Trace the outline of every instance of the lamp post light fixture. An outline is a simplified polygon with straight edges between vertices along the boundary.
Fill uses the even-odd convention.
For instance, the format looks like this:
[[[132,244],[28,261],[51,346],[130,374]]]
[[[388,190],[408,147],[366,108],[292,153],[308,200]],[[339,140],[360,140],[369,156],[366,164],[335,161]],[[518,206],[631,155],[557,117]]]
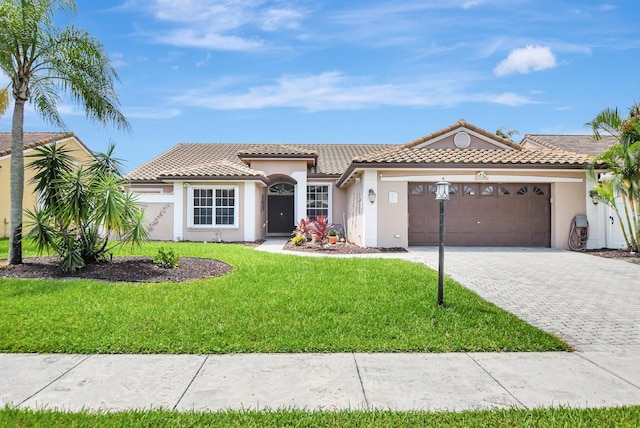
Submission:
[[[439,257],[438,280],[438,293],[437,302],[439,306],[444,306],[444,229],[445,231],[444,222],[444,204],[445,200],[449,200],[449,189],[450,183],[446,181],[444,178],[436,184],[436,191],[435,198],[440,201],[440,205],[439,210],[440,214],[439,219]]]
[[[368,197],[371,204],[372,204],[375,202],[376,198],[376,194],[374,190],[375,189],[370,188],[368,192]]]

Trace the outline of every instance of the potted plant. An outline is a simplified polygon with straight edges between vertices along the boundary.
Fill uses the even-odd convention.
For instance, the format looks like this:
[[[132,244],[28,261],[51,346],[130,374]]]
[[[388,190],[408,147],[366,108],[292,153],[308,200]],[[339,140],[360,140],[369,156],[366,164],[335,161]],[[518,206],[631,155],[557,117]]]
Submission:
[[[328,239],[330,244],[336,244],[338,239],[338,234],[336,230],[332,229],[328,232]]]

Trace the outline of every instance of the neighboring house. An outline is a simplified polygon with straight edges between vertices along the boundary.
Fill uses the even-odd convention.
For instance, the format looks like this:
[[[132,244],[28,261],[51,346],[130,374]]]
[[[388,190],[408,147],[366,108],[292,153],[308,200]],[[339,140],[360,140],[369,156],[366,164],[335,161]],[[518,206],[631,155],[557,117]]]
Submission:
[[[436,183],[443,178],[451,183],[450,199],[446,204],[446,244],[472,246],[520,246],[566,248],[572,220],[576,214],[585,214],[594,219],[589,247],[605,246],[599,237],[605,224],[588,194],[593,185],[586,169],[592,157],[585,149],[578,153],[561,145],[575,136],[525,136],[522,146],[461,120],[453,125],[404,145],[330,144],[180,144],[128,173],[129,187],[145,206],[152,239],[202,241],[251,241],[272,236],[289,236],[298,220],[306,216],[327,215],[330,223],[342,225],[350,242],[367,247],[405,247],[413,245],[438,245],[438,204],[434,197]]]
[[[79,163],[88,160],[92,157],[91,151],[72,133],[46,132],[25,132],[23,138],[25,162],[25,167],[30,161],[29,156],[36,147],[52,144],[59,144],[68,147],[71,155],[77,159]],[[0,237],[9,237],[10,205],[10,169],[11,147],[11,133],[0,132]],[[35,193],[35,185],[30,182],[34,174],[29,169],[25,169],[25,179],[23,208],[33,210],[36,204],[37,197]]]

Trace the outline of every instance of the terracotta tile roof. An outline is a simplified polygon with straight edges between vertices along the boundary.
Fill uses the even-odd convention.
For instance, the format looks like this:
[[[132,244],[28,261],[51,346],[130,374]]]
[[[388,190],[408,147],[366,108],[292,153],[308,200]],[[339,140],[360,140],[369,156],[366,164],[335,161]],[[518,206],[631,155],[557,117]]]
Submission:
[[[491,133],[483,129],[466,122],[463,118],[452,125],[405,144],[404,146],[408,148],[414,147],[429,141],[463,127],[496,141],[502,144],[518,150],[522,148],[521,146],[514,142]]]
[[[46,144],[73,136],[73,133],[47,132],[25,132],[23,135],[24,150]],[[11,151],[11,132],[0,132],[0,156],[10,155]]]
[[[233,143],[180,143],[162,154],[129,172],[125,177],[131,181],[159,181],[161,173],[166,174],[173,172],[178,172],[185,168],[190,168],[223,160],[242,167],[247,167],[237,155],[241,152],[248,153],[266,145]],[[316,152],[318,155],[317,164],[309,170],[310,176],[340,175],[347,169],[354,157],[379,150],[390,145],[362,144],[303,144],[294,146],[303,152]]]
[[[251,177],[258,178],[265,178],[264,173],[252,169],[240,164],[224,160],[201,164],[188,167],[180,168],[164,171],[158,174],[159,177],[168,178],[225,178],[231,177],[236,178],[247,178]]]
[[[565,165],[584,166],[593,158],[589,155],[573,153],[559,150],[532,150],[522,149],[517,151],[505,150],[471,150],[449,149],[430,149],[426,148],[420,149],[410,148],[406,147],[384,149],[377,152],[354,158],[354,164],[418,164],[455,164],[468,165],[472,164],[491,165]]]
[[[317,151],[297,146],[293,146],[284,144],[268,144],[266,145],[258,145],[245,149],[239,151],[237,156],[241,157],[254,155],[265,156],[292,156],[317,157],[318,155]]]
[[[610,136],[604,136],[597,141],[592,135],[556,135],[534,134],[526,134],[521,143],[529,142],[544,148],[555,149],[559,149],[571,152],[595,155],[600,155],[617,142],[616,137]]]

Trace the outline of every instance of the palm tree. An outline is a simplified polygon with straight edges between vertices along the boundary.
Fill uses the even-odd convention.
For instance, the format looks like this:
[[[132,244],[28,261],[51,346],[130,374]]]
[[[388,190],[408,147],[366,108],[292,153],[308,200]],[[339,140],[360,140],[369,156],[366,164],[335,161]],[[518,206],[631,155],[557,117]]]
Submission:
[[[83,107],[88,118],[104,125],[111,124],[122,130],[130,131],[130,124],[118,108],[119,102],[114,89],[114,82],[118,81],[118,77],[110,62],[104,46],[85,31],[70,25],[60,29],[54,25],[54,14],[59,11],[75,14],[76,6],[74,0],[3,0],[0,6],[0,68],[11,80],[9,87],[14,101],[13,106],[10,177],[11,195],[9,264],[18,264],[22,262],[22,226],[24,179],[23,133],[25,103],[29,100],[45,121],[61,128],[66,128],[56,107],[61,98],[59,93],[66,94]]]
[[[39,204],[34,211],[26,210],[27,217],[31,220],[26,238],[32,240],[40,252],[53,251],[60,256],[62,271],[74,271],[90,263],[104,261],[111,249],[124,244],[139,245],[148,238],[148,230],[144,223],[144,213],[132,194],[123,190],[122,183],[121,161],[113,157],[113,144],[106,154],[98,154],[88,163],[76,168],[77,162],[65,147],[51,146],[37,147],[29,157],[34,160],[27,166],[35,172],[33,180],[39,195]],[[118,236],[118,241],[110,242],[111,236]]]
[[[619,141],[597,158],[591,170],[598,166],[604,167],[611,173],[604,179],[608,182],[601,181],[595,188],[602,201],[611,206],[618,218],[628,250],[638,252],[640,244],[640,222],[638,209],[640,205],[640,105],[636,104],[630,110],[628,117],[624,120],[619,114],[617,109],[605,109],[586,125],[592,128],[595,138],[600,139],[603,132],[616,137]],[[616,195],[620,196],[622,202],[621,207],[616,203]]]

